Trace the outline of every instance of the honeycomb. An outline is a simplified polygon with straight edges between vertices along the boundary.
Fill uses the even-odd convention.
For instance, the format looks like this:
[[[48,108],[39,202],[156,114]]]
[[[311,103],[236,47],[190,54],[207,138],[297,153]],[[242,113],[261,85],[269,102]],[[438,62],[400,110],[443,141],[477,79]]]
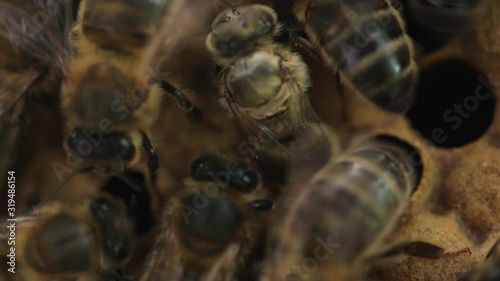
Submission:
[[[374,280],[397,281],[454,281],[462,274],[478,266],[500,236],[500,108],[494,93],[500,89],[500,0],[487,0],[477,19],[460,39],[430,52],[419,50],[416,58],[420,68],[421,77],[417,100],[406,116],[388,113],[376,107],[356,92],[337,84],[335,73],[320,62],[306,59],[310,67],[313,87],[311,102],[321,119],[340,135],[344,146],[357,136],[387,134],[401,139],[418,149],[421,157],[422,176],[419,186],[397,228],[382,244],[388,246],[401,241],[420,240],[436,244],[452,254],[433,260],[409,257],[403,255],[377,261],[370,267],[370,275]],[[188,176],[188,162],[205,150],[234,151],[245,138],[238,125],[227,113],[221,110],[214,97],[217,90],[216,78],[211,76],[213,63],[205,47],[205,37],[193,35],[207,28],[218,11],[226,7],[224,1],[189,0],[176,20],[177,33],[187,35],[177,42],[174,54],[161,67],[181,84],[204,114],[203,122],[190,121],[171,98],[166,97],[163,102],[160,117],[153,127],[151,139],[160,157],[158,188],[151,191],[151,207],[156,226],[140,237],[133,259],[126,267],[127,280],[139,280],[147,256],[152,246],[161,217],[161,211],[170,191]],[[19,211],[26,212],[46,198],[74,165],[67,157],[61,145],[67,133],[57,106],[28,101],[26,136],[22,141],[19,165],[16,170],[16,204]],[[58,193],[50,199],[76,203],[85,197],[98,193],[109,177],[97,172],[78,174]],[[3,261],[0,280],[18,280],[17,275],[5,274]],[[272,4],[273,1],[238,1],[239,5],[254,3]],[[6,190],[1,188],[1,202],[6,202]],[[146,166],[142,164],[133,169],[146,173]],[[452,112],[446,121],[442,114],[449,110]],[[456,109],[455,104],[462,107],[462,114]],[[5,216],[5,208],[1,208],[0,215]],[[482,90],[479,96],[476,90],[479,86]]]

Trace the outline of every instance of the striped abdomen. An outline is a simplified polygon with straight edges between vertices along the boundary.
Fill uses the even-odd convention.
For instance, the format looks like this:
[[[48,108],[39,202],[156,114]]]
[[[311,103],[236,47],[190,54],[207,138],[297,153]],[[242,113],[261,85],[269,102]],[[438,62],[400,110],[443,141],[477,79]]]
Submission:
[[[163,0],[159,1],[109,0],[105,1],[87,0],[81,8],[80,22],[83,33],[86,38],[101,48],[119,52],[128,53],[132,50],[145,48],[155,34],[153,32],[162,19],[163,11],[168,8],[172,1]]]
[[[336,251],[335,258],[349,264],[367,252],[368,248],[390,231],[408,202],[412,192],[416,186],[416,171],[410,160],[406,147],[399,143],[380,139],[372,139],[341,156],[315,176],[309,188],[309,193],[299,205],[297,209],[296,220],[292,228],[307,229],[306,255],[310,255],[318,242],[318,237],[323,240],[338,243],[339,247]]]
[[[374,103],[388,111],[397,112],[403,112],[407,110],[413,101],[413,90],[417,77],[417,68],[413,58],[412,43],[405,34],[403,24],[398,11],[394,9],[384,0],[303,0],[296,8],[297,15],[305,24],[309,35],[321,48],[326,60],[336,68],[366,97]]]

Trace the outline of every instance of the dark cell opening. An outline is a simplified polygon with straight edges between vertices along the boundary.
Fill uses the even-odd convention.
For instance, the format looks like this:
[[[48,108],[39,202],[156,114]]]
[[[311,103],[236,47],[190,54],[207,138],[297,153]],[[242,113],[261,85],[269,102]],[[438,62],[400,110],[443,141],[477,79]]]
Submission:
[[[400,12],[405,21],[407,33],[412,39],[420,44],[424,49],[427,54],[460,37],[471,23],[470,13],[466,12],[473,10],[478,1],[429,1],[405,0],[401,2],[394,0],[390,3],[400,2],[396,7]],[[442,2],[450,5],[438,7],[434,6]],[[410,2],[414,3],[411,6]]]
[[[421,180],[423,169],[423,163],[420,154],[416,148],[408,143],[400,139],[390,135],[379,135],[375,138],[383,142],[394,144],[405,151],[403,157],[407,157],[408,161],[412,166],[414,170],[415,192]]]
[[[425,53],[429,53],[435,50],[444,45],[444,43],[437,40],[431,37],[426,30],[414,22],[415,21],[409,20],[411,21],[407,21],[407,33],[412,39],[420,44],[424,49]],[[406,14],[405,18],[407,19],[410,17]]]
[[[136,185],[133,187],[123,181],[118,177],[111,177],[109,181],[105,185],[101,191],[109,193],[113,196],[122,200],[127,207],[127,212],[134,222],[134,230],[137,236],[145,233],[153,226],[154,222],[151,209],[150,195],[147,191],[144,174],[131,171],[126,171],[121,175],[127,178]]]
[[[487,130],[491,124],[494,115],[496,98],[494,88],[485,76],[466,63],[457,59],[451,59],[439,63],[421,71],[419,84],[417,88],[417,98],[412,108],[408,111],[407,116],[413,127],[432,145],[449,148],[463,146],[480,138]]]

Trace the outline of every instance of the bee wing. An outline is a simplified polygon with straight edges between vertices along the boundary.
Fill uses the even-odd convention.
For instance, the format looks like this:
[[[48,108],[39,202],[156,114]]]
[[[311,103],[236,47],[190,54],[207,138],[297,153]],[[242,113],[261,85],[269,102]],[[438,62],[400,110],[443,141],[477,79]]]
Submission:
[[[68,36],[73,18],[73,8],[72,0],[62,6],[54,1],[26,1],[22,3],[12,1],[16,6],[0,2],[0,64],[7,64],[7,68],[15,66],[21,61],[21,66],[29,65],[20,76],[7,81],[6,75],[2,73],[0,84],[0,119],[4,116],[25,93],[28,88],[43,71],[43,67],[32,67],[36,66],[48,66],[58,68],[64,71],[66,60],[70,55],[69,41]],[[18,69],[11,72],[19,72]]]
[[[0,121],[0,149],[2,156],[0,159],[0,180],[3,182],[7,182],[8,176],[8,171],[12,170],[13,166],[15,166],[17,161],[20,149],[19,149],[22,143],[20,139],[22,132],[22,128],[23,124],[21,122],[21,125],[17,123],[13,124],[6,124]],[[2,242],[2,235],[0,232],[0,249]]]
[[[322,122],[312,106],[307,96],[301,89],[296,80],[292,79],[286,83],[287,90],[291,92],[288,105],[290,111],[295,113],[290,115],[290,119],[291,125],[295,139],[293,143],[293,148],[297,156],[292,163],[291,181],[297,183],[307,182],[309,178],[325,165],[340,149],[338,137]]]
[[[161,18],[156,27],[155,35],[145,49],[139,69],[139,77],[144,77],[145,74],[155,80],[163,79],[166,77],[155,77],[158,75],[159,67],[158,61],[161,61],[170,54],[173,49],[177,32],[177,28],[175,26],[175,22],[176,16],[179,12],[183,1],[173,0],[156,0],[157,6],[156,11],[161,11]]]
[[[31,70],[25,72],[20,78],[9,82],[5,81],[0,78],[0,119],[8,112],[9,112],[19,99],[25,94],[27,90],[40,74],[40,71],[35,70]]]
[[[5,45],[10,43],[13,53],[23,52],[37,61],[43,64],[52,66],[56,65],[62,69],[65,65],[65,60],[70,55],[69,38],[74,12],[73,1],[66,1],[67,3],[59,4],[55,1],[27,1],[23,3],[23,7],[16,6],[4,3],[0,3],[0,35]]]
[[[219,259],[216,264],[214,264],[208,273],[204,275],[201,281],[231,281],[235,280],[234,273],[236,266],[237,258],[239,254],[241,247],[239,243],[231,243],[227,248]]]
[[[245,130],[248,135],[255,137],[254,140],[259,143],[252,143],[256,150],[261,150],[264,146],[269,145],[273,145],[277,147],[286,154],[293,157],[295,155],[289,149],[282,145],[279,141],[279,137],[269,128],[263,124],[259,122],[240,110],[238,105],[233,102],[230,96],[231,94],[225,86],[223,95],[232,114],[238,120],[238,124]],[[279,117],[277,121],[281,127],[289,127],[289,123],[285,120]],[[263,139],[264,137],[262,133],[269,138],[269,141]]]
[[[169,223],[166,228],[164,235],[157,241],[148,259],[147,267],[140,280],[143,281],[161,281],[165,280],[178,281],[182,281],[183,271],[180,252],[182,252],[179,246],[178,238],[173,228],[172,223]]]

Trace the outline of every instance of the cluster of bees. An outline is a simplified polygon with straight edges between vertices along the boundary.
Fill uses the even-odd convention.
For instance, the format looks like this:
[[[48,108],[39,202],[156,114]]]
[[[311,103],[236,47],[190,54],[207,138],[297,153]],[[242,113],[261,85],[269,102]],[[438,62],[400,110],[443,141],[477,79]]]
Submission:
[[[406,19],[422,27],[437,44],[444,44],[460,34],[482,1],[409,0],[402,3],[406,18],[394,7],[401,2],[381,0],[282,0],[271,6],[259,4],[241,5],[233,0],[214,20],[206,34],[206,47],[213,57],[216,65],[219,104],[237,121],[244,133],[255,138],[249,153],[243,148],[236,153],[206,152],[191,161],[189,177],[169,195],[162,209],[161,225],[139,281],[173,280],[255,280],[270,281],[293,280],[369,280],[367,269],[373,261],[401,255],[430,259],[466,253],[468,249],[453,252],[425,241],[407,241],[385,249],[379,243],[393,231],[419,185],[421,174],[418,151],[408,143],[390,135],[356,137],[347,150],[335,130],[322,122],[309,101],[309,91],[312,83],[305,57],[323,61],[337,80],[340,92],[358,92],[379,108],[395,114],[405,114],[415,99],[418,76],[414,44],[405,31]],[[2,157],[0,172],[6,175],[16,164],[26,101],[43,100],[57,104],[65,122],[67,137],[62,145],[68,156],[83,159],[71,176],[95,170],[118,177],[135,189],[156,190],[162,163],[150,138],[152,125],[159,117],[162,99],[173,98],[193,122],[203,122],[204,112],[173,82],[153,74],[157,62],[169,59],[170,47],[178,34],[173,32],[176,15],[185,3],[181,0],[152,0],[12,1],[0,2],[0,121]],[[105,280],[111,270],[126,266],[135,251],[137,222],[129,215],[139,208],[135,199],[125,200],[104,193],[82,201],[79,206],[53,201],[43,202],[29,214],[18,219],[16,244],[19,267],[16,280],[31,281],[74,280],[82,281]],[[459,276],[464,281],[483,281],[500,280],[500,248],[494,245],[482,266]],[[147,166],[147,176],[137,185],[127,170],[141,163]],[[7,228],[0,229],[0,252],[4,257],[9,251]],[[42,9],[48,16],[33,23],[33,14]],[[57,188],[69,188],[67,180]],[[453,23],[443,28],[441,22]],[[274,175],[266,174],[268,166]]]

